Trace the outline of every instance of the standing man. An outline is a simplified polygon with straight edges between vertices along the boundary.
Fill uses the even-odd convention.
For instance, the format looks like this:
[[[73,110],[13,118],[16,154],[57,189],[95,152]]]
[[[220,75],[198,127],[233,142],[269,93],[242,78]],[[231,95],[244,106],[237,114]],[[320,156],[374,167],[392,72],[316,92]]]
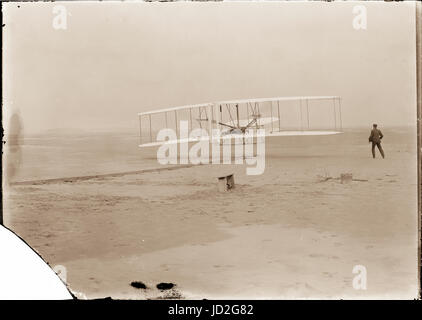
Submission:
[[[377,129],[377,124],[373,124],[373,128],[369,137],[369,142],[372,142],[372,154],[374,159],[375,157],[375,146],[377,146],[383,158],[385,157],[384,154],[384,152],[381,146],[381,140],[383,137],[381,130]]]

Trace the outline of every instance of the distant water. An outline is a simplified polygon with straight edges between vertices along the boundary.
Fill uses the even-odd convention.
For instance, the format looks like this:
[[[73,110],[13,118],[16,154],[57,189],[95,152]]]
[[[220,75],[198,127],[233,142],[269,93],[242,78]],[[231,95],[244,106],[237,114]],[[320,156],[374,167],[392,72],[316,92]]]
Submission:
[[[5,158],[11,181],[19,181],[43,179],[100,174],[139,170],[160,167],[156,159],[156,148],[138,148],[139,138],[136,134],[126,133],[56,134],[28,136],[19,139],[19,144],[5,147]],[[272,137],[266,139],[266,157],[268,161],[289,157],[319,157],[340,155],[344,157],[345,153],[353,157],[359,156],[367,157],[370,153],[370,147],[368,143],[370,128],[362,129],[345,130],[344,134],[327,136],[285,137]],[[388,145],[394,145],[394,149],[416,154],[416,128],[381,128],[385,137],[383,142],[388,156]]]

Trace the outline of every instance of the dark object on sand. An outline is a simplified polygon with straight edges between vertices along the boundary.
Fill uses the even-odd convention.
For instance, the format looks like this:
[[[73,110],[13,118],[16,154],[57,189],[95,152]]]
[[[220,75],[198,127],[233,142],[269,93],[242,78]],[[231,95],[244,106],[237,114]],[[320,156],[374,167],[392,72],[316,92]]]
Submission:
[[[156,285],[157,289],[162,290],[168,290],[172,289],[175,285],[176,284],[170,283],[160,283]]]
[[[220,192],[224,192],[233,189],[235,186],[234,179],[234,175],[232,174],[229,175],[220,177],[218,177],[218,188]]]
[[[147,287],[143,282],[137,281],[133,281],[132,283],[131,281],[131,286],[138,289],[147,289]]]

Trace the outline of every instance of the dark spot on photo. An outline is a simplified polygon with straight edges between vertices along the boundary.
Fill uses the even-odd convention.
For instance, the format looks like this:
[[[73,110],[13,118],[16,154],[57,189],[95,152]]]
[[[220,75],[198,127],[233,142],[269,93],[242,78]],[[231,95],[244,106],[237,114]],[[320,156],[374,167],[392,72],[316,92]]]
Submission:
[[[137,281],[133,281],[132,283],[131,281],[131,286],[138,289],[147,289],[147,287],[143,282]]]
[[[168,290],[172,289],[175,285],[176,284],[170,283],[160,283],[156,285],[157,289],[162,290]]]

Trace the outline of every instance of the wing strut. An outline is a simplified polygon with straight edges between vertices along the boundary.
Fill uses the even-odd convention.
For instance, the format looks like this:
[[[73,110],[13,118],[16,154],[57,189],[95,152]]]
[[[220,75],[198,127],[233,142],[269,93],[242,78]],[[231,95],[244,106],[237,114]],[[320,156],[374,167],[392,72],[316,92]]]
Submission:
[[[175,112],[175,117],[176,131],[176,137],[178,133],[178,121],[177,116],[177,112],[175,109],[174,114]]]
[[[150,142],[154,141],[152,139],[152,132],[151,117],[151,113],[149,116],[149,122],[150,136]]]
[[[270,102],[271,118],[271,130],[272,128],[271,132],[275,131],[274,130],[273,123],[273,103],[271,100]]]
[[[192,131],[193,122],[192,119],[192,108],[189,108],[189,112],[190,122],[190,131]]]
[[[342,121],[341,106],[341,98],[339,97],[338,99],[339,103],[339,107],[340,123],[340,129],[342,132]]]
[[[240,105],[236,104],[236,110],[237,122],[237,126],[240,127],[240,123],[239,112],[239,106]]]
[[[302,99],[300,99],[300,130],[303,131],[303,122],[302,107]]]
[[[277,101],[278,113],[278,118],[279,128],[279,132],[281,131],[281,127],[280,108],[279,101]]]
[[[307,115],[307,126],[309,130],[310,127],[309,112],[308,101],[308,99],[306,99],[306,103]]]
[[[140,138],[140,144],[142,144],[142,124],[141,126],[142,120],[142,115],[139,115],[139,122]]]
[[[336,114],[336,107],[335,98],[333,98],[334,110],[333,108],[334,112],[334,124],[335,130],[337,129],[337,125]]]

